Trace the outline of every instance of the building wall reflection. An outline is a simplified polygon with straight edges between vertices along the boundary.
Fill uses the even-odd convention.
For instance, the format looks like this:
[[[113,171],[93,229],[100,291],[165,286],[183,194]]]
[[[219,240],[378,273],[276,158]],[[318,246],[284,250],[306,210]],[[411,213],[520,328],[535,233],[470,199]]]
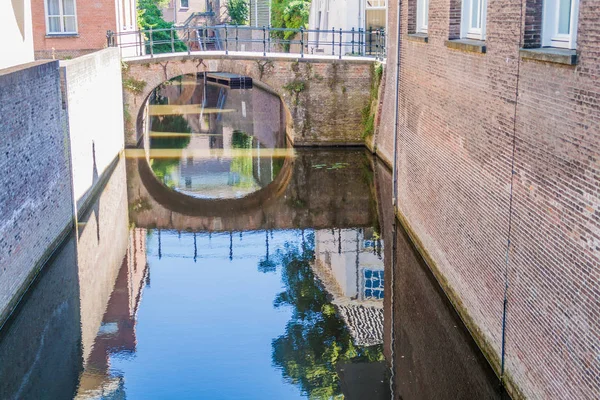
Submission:
[[[383,343],[383,309],[384,287],[384,269],[381,240],[372,228],[360,228],[358,229],[325,229],[315,231],[315,255],[314,270],[326,289],[333,296],[333,303],[344,320],[357,346],[369,346]]]

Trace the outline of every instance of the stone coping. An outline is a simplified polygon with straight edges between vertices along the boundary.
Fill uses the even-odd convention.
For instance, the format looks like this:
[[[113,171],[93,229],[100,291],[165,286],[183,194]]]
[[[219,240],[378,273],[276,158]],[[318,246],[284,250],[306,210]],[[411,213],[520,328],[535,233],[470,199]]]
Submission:
[[[445,43],[446,47],[453,49],[469,52],[484,54],[486,53],[486,46],[485,41],[476,40],[468,39],[455,39],[451,40],[446,40]]]
[[[413,33],[405,35],[405,36],[407,40],[417,42],[424,43],[428,43],[428,35],[424,33]]]
[[[519,52],[521,58],[539,61],[568,65],[576,65],[578,61],[576,50],[546,47],[544,48],[538,48],[528,49],[522,48]]]
[[[187,52],[155,54],[153,58],[149,55],[122,58],[123,62],[141,64],[159,61],[176,61],[204,59],[233,59],[254,60],[289,61],[314,63],[323,62],[364,63],[374,63],[381,62],[373,57],[355,56],[342,56],[341,60],[339,56],[323,55],[305,54],[303,58],[299,54],[277,53],[266,53],[266,56],[259,52],[239,52],[231,51],[227,54],[223,51],[193,51],[188,54]]]

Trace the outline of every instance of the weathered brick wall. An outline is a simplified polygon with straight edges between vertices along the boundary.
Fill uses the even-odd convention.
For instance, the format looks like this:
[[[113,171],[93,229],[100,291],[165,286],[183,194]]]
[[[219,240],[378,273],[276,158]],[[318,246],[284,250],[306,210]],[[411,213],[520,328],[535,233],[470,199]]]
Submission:
[[[74,198],[78,209],[82,208],[99,179],[124,146],[124,135],[121,68],[120,54],[118,48],[108,48],[70,61],[61,61],[61,75],[67,108],[72,162],[73,188]]]
[[[581,0],[578,45],[579,63],[574,67],[519,58],[523,0],[488,1],[486,54],[479,54],[449,49],[444,42],[451,36],[450,0],[430,0],[428,43],[412,40],[407,34],[409,1],[403,2],[398,147],[399,212],[417,237],[444,286],[498,371],[503,333],[504,275],[508,271],[508,310],[506,322],[506,376],[528,398],[597,398],[600,394],[600,294],[597,283],[600,275],[600,197],[598,149],[600,141],[599,23],[600,11],[595,1]],[[393,133],[389,121],[382,121],[378,148],[392,149]],[[382,115],[393,116],[393,86],[387,85]],[[506,254],[510,222],[512,237],[508,264]],[[510,209],[511,181],[513,201]],[[515,175],[510,172],[514,160]],[[387,53],[393,57],[393,46]]]
[[[0,71],[0,167],[3,172],[0,177],[2,192],[0,199],[0,319],[1,323],[42,263],[49,255],[48,249],[53,249],[58,239],[62,239],[72,224],[73,209],[69,159],[69,146],[61,99],[58,61],[30,63]]]
[[[165,56],[129,61],[123,80],[140,84],[144,87],[138,91],[125,90],[125,98],[126,108],[133,119],[127,124],[126,145],[135,146],[141,136],[143,109],[145,101],[152,90],[165,81],[181,75],[207,71],[220,71],[236,73],[252,77],[256,84],[264,83],[281,97],[289,116],[288,132],[295,145],[360,145],[364,144],[361,110],[371,101],[368,95],[373,74],[373,60],[337,60],[297,59],[285,56],[276,57],[267,60],[259,56],[254,57],[248,56],[240,57],[211,55],[200,59],[197,55],[187,56]],[[136,121],[139,132],[136,134]]]
[[[105,47],[107,43],[106,34],[108,30],[117,31],[115,0],[89,0],[76,2],[77,22],[78,34],[70,36],[51,36],[47,35],[46,23],[44,9],[46,0],[31,0],[35,57],[39,59],[58,58],[71,58],[80,56]]]
[[[384,67],[379,98],[380,103],[373,141],[373,149],[377,154],[387,165],[391,167],[393,160],[394,114],[395,102],[394,92],[395,88],[395,70],[397,62],[396,55],[396,45],[397,41],[396,26],[397,8],[398,2],[392,0],[388,5],[387,15],[386,50],[387,55]]]

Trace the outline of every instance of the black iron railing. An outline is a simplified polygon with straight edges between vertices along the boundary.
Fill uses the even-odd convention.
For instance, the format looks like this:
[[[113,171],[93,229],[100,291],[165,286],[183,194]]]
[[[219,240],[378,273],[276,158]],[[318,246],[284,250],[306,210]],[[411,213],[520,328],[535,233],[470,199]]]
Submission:
[[[247,52],[263,54],[283,53],[298,54],[301,58],[308,54],[319,54],[333,56],[365,56],[383,60],[386,56],[385,35],[384,29],[354,29],[346,30],[333,28],[329,30],[294,29],[265,27],[255,27],[231,25],[219,25],[217,26],[185,26],[162,29],[153,29],[116,33],[111,31],[107,31],[107,43],[109,47],[120,47],[123,58],[147,55],[153,58],[155,54],[207,51],[238,52]]]

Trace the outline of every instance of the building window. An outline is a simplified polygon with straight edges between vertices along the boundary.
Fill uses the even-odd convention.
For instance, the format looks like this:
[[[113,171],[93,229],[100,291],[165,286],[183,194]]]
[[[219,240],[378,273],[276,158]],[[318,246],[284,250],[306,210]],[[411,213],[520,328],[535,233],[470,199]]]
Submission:
[[[189,0],[180,0],[180,4],[181,8],[189,8]]]
[[[579,0],[545,0],[543,8],[543,31],[542,45],[545,46],[573,49],[576,49],[576,41],[577,23],[579,4]]]
[[[463,0],[462,4],[461,21],[461,37],[464,38],[479,40],[485,40],[485,28],[486,16],[487,0]]]
[[[77,24],[75,0],[46,0],[45,4],[47,33],[50,34],[77,34]]]
[[[427,33],[428,29],[428,22],[429,4],[429,0],[417,0],[417,22],[416,31],[420,33]]]

